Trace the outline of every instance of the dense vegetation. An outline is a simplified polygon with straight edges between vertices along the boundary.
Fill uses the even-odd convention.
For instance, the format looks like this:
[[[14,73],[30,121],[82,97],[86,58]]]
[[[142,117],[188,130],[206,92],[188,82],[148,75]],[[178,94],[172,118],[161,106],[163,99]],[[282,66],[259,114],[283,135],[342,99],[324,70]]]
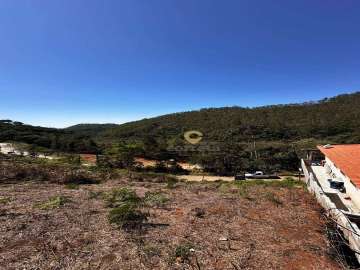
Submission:
[[[102,142],[125,140],[128,143],[138,143],[143,150],[145,157],[159,159],[172,158],[190,160],[200,163],[209,171],[217,173],[233,173],[245,170],[261,169],[271,171],[282,169],[292,170],[298,168],[298,157],[302,148],[313,147],[319,143],[360,143],[360,92],[309,103],[271,106],[252,108],[232,107],[177,113],[129,123],[109,129],[102,133],[101,138]],[[187,144],[183,138],[184,131],[195,130],[201,131],[204,135],[202,142],[195,146]]]
[[[100,134],[108,129],[117,127],[118,125],[108,123],[110,124],[80,124],[69,127],[64,130],[74,132],[78,135],[89,136],[90,136],[93,138],[95,138]]]
[[[153,137],[167,139],[181,138],[184,131],[191,130],[199,130],[204,133],[205,139],[210,141],[225,142],[231,141],[236,142],[245,142],[254,138],[258,140],[299,140],[309,138],[323,139],[327,138],[342,142],[358,142],[360,137],[359,131],[360,103],[360,92],[353,94],[343,95],[321,101],[301,104],[281,105],[252,108],[230,107],[178,113],[163,116],[129,123],[107,130],[104,134],[105,138],[111,139],[118,138],[139,139],[149,135]]]
[[[51,128],[36,127],[30,125],[26,125],[20,122],[16,122],[9,120],[0,120],[0,142],[14,141],[26,143],[32,146],[33,150],[37,150],[43,148],[47,150],[58,151],[73,153],[97,153],[98,149],[96,144],[89,135],[79,134],[69,131]]]
[[[118,125],[108,124],[102,125],[82,124],[63,130],[49,129],[24,125],[20,123],[1,121],[0,126],[0,141],[9,140],[20,141],[59,150],[73,152],[95,152],[96,147],[93,140],[99,144],[103,153],[111,158],[107,159],[113,164],[118,163],[123,167],[133,163],[131,157],[135,155],[160,160],[172,159],[184,161],[190,161],[201,164],[207,171],[219,174],[229,174],[260,169],[265,171],[294,170],[298,167],[301,149],[315,146],[320,143],[360,143],[360,93],[355,93],[308,103],[247,108],[236,107],[201,109],[203,110],[179,113]],[[184,131],[197,130],[203,133],[203,139],[198,145],[192,145],[183,139]]]

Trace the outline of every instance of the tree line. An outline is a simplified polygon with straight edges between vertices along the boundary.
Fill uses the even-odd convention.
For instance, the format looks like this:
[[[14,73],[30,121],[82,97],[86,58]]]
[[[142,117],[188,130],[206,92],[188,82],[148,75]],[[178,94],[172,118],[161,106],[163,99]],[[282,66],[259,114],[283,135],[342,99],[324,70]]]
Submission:
[[[0,142],[21,142],[26,143],[34,147],[39,147],[49,151],[56,151],[72,153],[93,153],[95,154],[99,152],[99,147],[90,136],[75,133],[71,131],[61,130],[61,129],[37,127],[23,124],[24,123],[8,120],[0,120]]]
[[[102,153],[113,166],[117,162],[120,167],[131,166],[131,156],[138,156],[161,161],[173,159],[179,161],[187,161],[200,164],[207,171],[218,174],[233,174],[245,171],[262,170],[272,172],[282,170],[297,170],[303,148],[314,148],[317,144],[334,143],[360,143],[360,92],[344,95],[331,98],[327,98],[317,102],[259,107],[255,108],[230,107],[222,108],[211,108],[188,112],[176,113],[119,125],[110,124],[100,125],[83,124],[65,129],[54,129],[35,127],[8,120],[0,121],[0,141],[20,141],[60,151],[83,153]],[[183,138],[184,133],[190,130],[196,130],[203,133],[203,140],[197,145],[189,145]]]

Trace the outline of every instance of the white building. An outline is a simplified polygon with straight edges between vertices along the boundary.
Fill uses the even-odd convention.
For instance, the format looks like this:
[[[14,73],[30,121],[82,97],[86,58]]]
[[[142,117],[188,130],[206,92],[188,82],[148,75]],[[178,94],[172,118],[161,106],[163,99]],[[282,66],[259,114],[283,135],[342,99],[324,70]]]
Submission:
[[[15,152],[15,150],[13,146],[9,143],[0,143],[0,152],[3,154],[10,154]]]
[[[360,144],[350,144],[348,145],[318,146],[318,148],[324,156],[325,160],[324,167],[326,174],[330,176],[329,179],[335,179],[343,182],[346,190],[346,194],[351,200],[354,205],[360,210]]]
[[[355,251],[357,259],[360,263],[360,144],[350,144],[348,145],[334,145],[318,146],[316,150],[308,150],[308,160],[302,160],[302,166],[308,190],[314,195],[321,206],[326,210],[326,214],[331,217],[333,221],[337,222],[338,227],[343,233],[348,245]]]
[[[0,153],[8,155],[8,154],[12,154],[19,155],[28,156],[29,154],[29,152],[27,151],[21,151],[15,148],[13,144],[9,143],[0,143]]]

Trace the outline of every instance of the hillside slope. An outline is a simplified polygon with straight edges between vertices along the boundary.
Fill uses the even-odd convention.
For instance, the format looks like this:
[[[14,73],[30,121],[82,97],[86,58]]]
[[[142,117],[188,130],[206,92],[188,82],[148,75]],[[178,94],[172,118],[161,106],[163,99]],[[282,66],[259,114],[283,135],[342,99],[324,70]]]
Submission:
[[[98,134],[99,142],[107,144],[114,142],[136,143],[142,148],[145,157],[162,160],[172,158],[200,163],[208,171],[219,174],[232,174],[240,171],[261,169],[267,171],[272,171],[281,169],[290,170],[297,170],[301,153],[301,149],[314,146],[320,143],[360,143],[360,92],[318,101],[300,104],[269,106],[254,108],[227,107],[171,114],[120,125]],[[183,139],[184,131],[197,130],[203,133],[204,137],[199,145],[189,147]]]
[[[134,146],[138,149],[137,153],[147,158],[162,160],[172,159],[191,161],[201,164],[206,170],[219,174],[232,174],[240,171],[257,169],[272,171],[281,169],[290,170],[296,170],[298,166],[302,148],[312,147],[320,143],[360,143],[360,92],[318,101],[300,104],[269,106],[253,108],[230,107],[205,109],[190,112],[176,113],[119,125],[111,124],[82,124],[60,130],[29,126],[21,123],[3,120],[0,124],[0,141],[12,140],[24,142],[53,149],[70,152],[97,152],[95,141],[100,145],[105,152],[115,143]],[[203,133],[203,139],[200,144],[193,146],[186,143],[183,137],[184,131],[197,130]]]
[[[138,139],[148,135],[169,139],[176,137],[181,138],[185,130],[198,130],[204,133],[204,139],[219,141],[244,141],[255,138],[261,140],[288,140],[292,141],[309,138],[324,139],[339,142],[360,142],[360,92],[352,94],[343,95],[317,102],[298,104],[270,106],[254,108],[233,107],[210,109],[172,114],[125,124],[107,130],[101,135],[105,139]]]
[[[74,132],[60,129],[39,127],[24,124],[20,122],[16,122],[9,120],[0,120],[0,142],[12,141],[26,143],[32,145],[34,149],[39,148],[45,148],[41,150],[46,150],[50,149],[56,151],[80,153],[97,153],[97,146],[90,136],[83,134],[77,134]]]
[[[113,124],[110,123],[106,124],[79,124],[65,128],[64,130],[67,131],[73,132],[79,135],[81,135],[90,136],[94,138],[98,136],[98,134],[100,134],[107,130],[118,127],[118,125],[117,124]]]

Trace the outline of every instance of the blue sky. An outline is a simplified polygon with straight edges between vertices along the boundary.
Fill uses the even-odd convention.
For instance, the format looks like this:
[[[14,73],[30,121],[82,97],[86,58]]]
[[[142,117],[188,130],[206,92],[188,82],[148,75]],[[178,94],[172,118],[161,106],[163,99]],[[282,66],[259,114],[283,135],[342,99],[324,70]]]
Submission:
[[[209,107],[232,106],[254,106],[315,100],[340,94],[360,90],[360,0],[304,0],[300,1],[240,0],[105,0],[54,0],[50,1],[34,0],[0,0],[0,118],[7,118],[37,125],[60,127],[87,122],[112,122],[119,123],[167,113]]]

